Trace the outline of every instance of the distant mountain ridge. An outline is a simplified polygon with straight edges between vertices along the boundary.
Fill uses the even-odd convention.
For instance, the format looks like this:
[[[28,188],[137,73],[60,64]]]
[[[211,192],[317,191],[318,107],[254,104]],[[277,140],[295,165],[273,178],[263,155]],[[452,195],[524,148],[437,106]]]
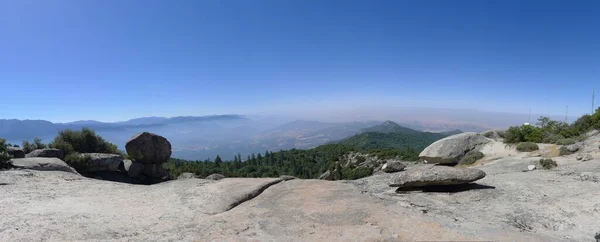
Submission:
[[[368,149],[391,148],[399,149],[410,148],[417,150],[421,150],[432,143],[459,131],[459,130],[450,131],[446,134],[442,133],[423,132],[404,127],[392,121],[386,121],[381,124],[368,128],[362,129],[360,133],[345,139],[344,139],[338,143],[360,149]]]
[[[103,122],[92,120],[83,120],[64,123],[54,123],[44,120],[28,120],[6,119],[0,119],[0,137],[10,140],[18,139],[19,140],[37,137],[44,137],[50,135],[55,135],[58,131],[66,129],[79,129],[86,127],[99,131],[108,130],[122,130],[130,128],[138,128],[162,126],[172,124],[186,123],[208,121],[235,120],[245,120],[246,118],[241,115],[211,115],[209,116],[182,116],[169,118],[159,117],[152,117],[140,118],[119,122]]]

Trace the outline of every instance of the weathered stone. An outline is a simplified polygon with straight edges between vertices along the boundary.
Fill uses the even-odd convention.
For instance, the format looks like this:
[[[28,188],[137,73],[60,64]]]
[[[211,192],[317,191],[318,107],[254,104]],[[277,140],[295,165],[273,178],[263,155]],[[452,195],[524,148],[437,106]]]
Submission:
[[[331,173],[329,170],[323,173],[319,176],[319,179],[324,180],[329,180],[330,175],[331,177]]]
[[[63,157],[63,153],[61,150],[57,149],[37,149],[27,154],[26,155],[27,158],[39,157],[46,158],[57,158],[62,159]]]
[[[387,173],[392,173],[401,171],[405,169],[406,167],[404,164],[399,161],[395,160],[389,160],[382,166],[381,170]]]
[[[7,147],[7,153],[13,157],[14,158],[25,158],[25,154],[23,150],[21,148],[15,147]]]
[[[395,187],[420,187],[444,185],[453,185],[470,183],[485,177],[486,173],[478,169],[468,168],[459,168],[444,166],[438,166],[424,165],[398,173],[398,176],[394,178],[390,186]]]
[[[527,167],[529,171],[532,171],[536,169],[536,166],[534,165],[528,165]]]
[[[157,164],[145,164],[142,173],[144,175],[147,177],[154,179],[167,179],[168,177],[168,171],[161,166],[163,165]]]
[[[576,157],[576,160],[582,160],[583,159],[583,155],[582,154],[578,154]]]
[[[144,168],[145,170],[145,166],[143,163],[135,162],[134,162],[130,160],[124,160],[123,163],[123,171],[127,173],[129,177],[134,178],[140,178],[143,174]]]
[[[577,143],[573,144],[566,146],[566,149],[571,152],[575,152],[582,148],[583,146],[583,144],[581,143]]]
[[[187,173],[183,173],[178,176],[177,179],[193,179],[198,177],[195,174],[186,172]]]
[[[463,156],[468,152],[475,149],[479,146],[492,141],[480,134],[472,132],[464,133],[450,136],[435,142],[423,150],[419,155],[420,159],[425,161],[428,163],[454,164],[458,163]]]
[[[589,154],[585,154],[582,158],[581,161],[586,161],[593,160],[594,158],[591,154],[587,153]]]
[[[297,179],[296,177],[288,175],[281,175],[279,178],[285,181]]]
[[[220,180],[224,178],[225,178],[225,176],[217,173],[213,174],[212,174],[206,177],[205,179],[212,180]]]
[[[119,171],[119,166],[123,161],[123,157],[119,155],[114,154],[92,153],[83,153],[79,155],[83,157],[86,156],[90,158],[86,161],[87,172],[110,171]]]
[[[165,138],[161,136],[151,133],[147,132],[143,132],[132,137],[126,144],[126,150],[128,154],[131,158],[137,162],[149,164],[158,164],[166,162],[170,157],[172,153],[171,149],[171,145],[169,141]]]
[[[11,159],[12,164],[15,168],[35,170],[46,171],[61,171],[73,173],[78,174],[75,170],[63,161],[57,158],[33,157],[29,157],[27,158],[23,158]]]

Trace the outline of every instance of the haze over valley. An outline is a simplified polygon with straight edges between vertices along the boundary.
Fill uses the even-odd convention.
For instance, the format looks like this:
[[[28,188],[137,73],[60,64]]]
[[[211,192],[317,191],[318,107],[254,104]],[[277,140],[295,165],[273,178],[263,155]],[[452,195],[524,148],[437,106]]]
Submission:
[[[89,120],[58,123],[42,120],[24,120],[6,119],[0,120],[0,137],[5,137],[10,143],[19,144],[24,140],[31,140],[37,136],[45,142],[50,142],[60,130],[69,129],[76,130],[86,127],[93,129],[108,141],[118,145],[121,150],[132,134],[147,131],[167,137],[173,145],[173,157],[190,160],[214,159],[218,155],[225,159],[231,159],[239,153],[244,157],[252,153],[293,149],[307,149],[353,136],[370,127],[378,125],[387,120],[393,121],[404,127],[420,131],[441,132],[456,130],[479,132],[488,130],[505,128],[511,125],[527,122],[529,115],[486,112],[465,109],[423,108],[398,108],[388,111],[385,115],[369,114],[380,119],[361,119],[361,113],[354,113],[355,121],[349,118],[333,120],[323,117],[326,121],[316,121],[312,119],[302,119],[280,115],[225,115],[162,117],[143,117],[120,122],[104,122]]]

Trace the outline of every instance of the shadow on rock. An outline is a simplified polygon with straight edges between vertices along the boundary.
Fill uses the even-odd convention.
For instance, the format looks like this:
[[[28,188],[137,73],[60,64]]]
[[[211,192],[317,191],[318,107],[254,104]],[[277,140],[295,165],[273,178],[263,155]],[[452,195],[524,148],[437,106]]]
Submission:
[[[483,185],[474,183],[470,183],[471,184],[448,185],[429,186],[423,187],[401,187],[395,190],[398,193],[402,193],[415,191],[426,192],[452,193],[456,193],[461,192],[472,190],[476,190],[495,189],[494,186]]]

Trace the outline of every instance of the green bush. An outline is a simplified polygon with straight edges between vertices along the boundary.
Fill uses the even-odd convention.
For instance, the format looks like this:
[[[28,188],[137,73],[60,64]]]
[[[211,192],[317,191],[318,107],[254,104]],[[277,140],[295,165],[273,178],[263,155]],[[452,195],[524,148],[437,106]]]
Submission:
[[[521,126],[514,126],[509,128],[505,133],[505,142],[508,143],[531,142],[537,143],[541,143],[543,136],[542,131],[540,128],[529,125],[523,125]]]
[[[66,156],[72,153],[100,153],[121,154],[123,153],[118,150],[116,145],[105,141],[102,137],[98,136],[92,129],[84,128],[79,131],[75,131],[67,129],[59,132],[58,136],[50,143],[50,147],[54,148],[61,149]]]
[[[549,132],[546,132],[543,134],[542,143],[546,143],[555,144],[561,140],[565,139],[565,137],[559,134],[557,134]]]
[[[373,170],[371,168],[365,167],[360,167],[352,169],[352,168],[347,167],[342,169],[342,174],[341,176],[342,180],[353,180],[358,179],[372,175]]]
[[[521,142],[523,143],[519,143],[516,147],[517,150],[521,152],[529,152],[537,150],[539,150],[539,148],[537,144],[532,142]]]
[[[569,155],[573,153],[574,152],[570,152],[567,148],[563,146],[564,147],[560,147],[559,150],[559,155],[562,156]]]
[[[565,139],[560,139],[553,143],[560,145],[570,145],[576,143],[576,140],[572,138],[563,138]]]
[[[539,163],[543,169],[551,169],[557,167],[557,163],[554,160],[550,159],[540,159]]]
[[[505,138],[506,136],[506,131],[502,130],[498,131],[497,132],[498,136],[502,137],[500,138]]]
[[[88,168],[87,164],[91,157],[87,155],[80,155],[82,154],[75,152],[73,152],[64,157],[65,164],[66,163],[73,168],[78,172],[83,175],[87,174]]]
[[[12,157],[8,154],[7,145],[5,140],[0,138],[0,170],[8,169],[12,168],[12,163],[11,161]]]
[[[483,136],[487,138],[492,138],[494,136],[494,132],[492,131],[488,131],[484,133],[483,132]]]
[[[40,138],[36,137],[33,139],[33,143],[29,143],[28,140],[24,140],[22,143],[22,148],[25,153],[29,153],[37,149],[43,149],[48,148],[48,145],[44,144]]]
[[[484,157],[484,155],[482,152],[473,150],[474,151],[469,151],[461,160],[459,163],[459,164],[463,164],[467,165],[472,164],[478,160]]]

